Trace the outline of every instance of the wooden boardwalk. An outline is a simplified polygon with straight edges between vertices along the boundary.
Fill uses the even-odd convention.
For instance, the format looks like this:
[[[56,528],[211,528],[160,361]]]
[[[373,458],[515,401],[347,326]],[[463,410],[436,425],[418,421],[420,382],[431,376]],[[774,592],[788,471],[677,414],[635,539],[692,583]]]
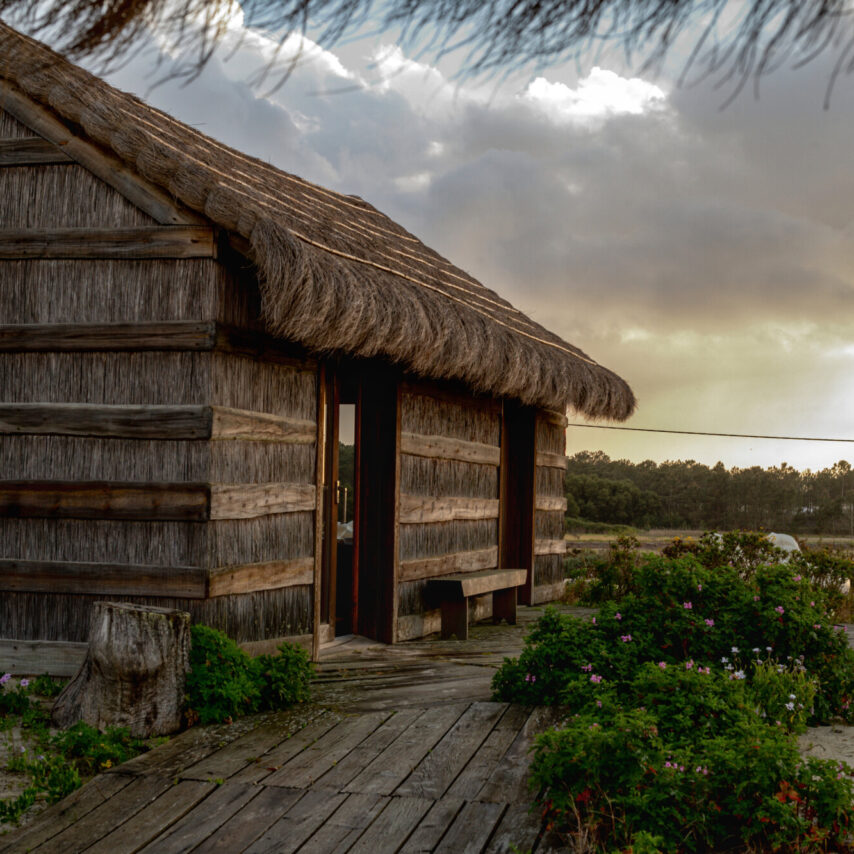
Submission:
[[[328,854],[332,852],[469,854],[555,850],[532,806],[527,777],[531,739],[552,721],[553,711],[489,702],[489,681],[503,656],[519,653],[525,626],[541,611],[523,609],[520,627],[475,627],[470,642],[421,642],[389,647],[358,639],[325,648],[312,705],[283,713],[255,716],[232,725],[191,729],[159,748],[98,777],[44,813],[30,826],[0,839],[1,854],[95,852],[99,854],[203,852]]]

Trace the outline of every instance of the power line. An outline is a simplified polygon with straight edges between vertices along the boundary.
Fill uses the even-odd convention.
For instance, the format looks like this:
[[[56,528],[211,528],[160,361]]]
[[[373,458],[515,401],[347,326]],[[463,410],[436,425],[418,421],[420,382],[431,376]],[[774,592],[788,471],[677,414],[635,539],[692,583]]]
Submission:
[[[588,424],[569,423],[567,427],[575,427],[606,430],[613,430],[654,433],[700,436],[778,440],[822,442],[854,443],[854,438],[829,438],[782,436],[726,433],[694,431],[672,430],[660,429]]]

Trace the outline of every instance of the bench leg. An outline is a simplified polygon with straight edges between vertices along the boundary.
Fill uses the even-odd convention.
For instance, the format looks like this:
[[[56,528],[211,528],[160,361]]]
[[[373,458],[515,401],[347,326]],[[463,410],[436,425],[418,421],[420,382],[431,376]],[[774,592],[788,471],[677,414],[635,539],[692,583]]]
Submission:
[[[446,600],[441,603],[441,617],[442,639],[449,639],[454,635],[460,640],[468,640],[468,598],[463,598],[459,600]]]
[[[497,623],[504,619],[511,625],[516,624],[517,588],[514,587],[493,592],[493,622]]]

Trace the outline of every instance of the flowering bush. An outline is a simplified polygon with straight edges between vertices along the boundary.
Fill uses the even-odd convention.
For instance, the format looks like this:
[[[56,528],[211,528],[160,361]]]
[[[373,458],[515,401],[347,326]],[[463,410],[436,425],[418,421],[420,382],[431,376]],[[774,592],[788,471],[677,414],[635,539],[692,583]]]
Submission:
[[[689,553],[674,558],[643,556],[632,577],[632,591],[617,603],[606,603],[589,623],[548,610],[531,632],[519,659],[506,659],[492,682],[497,699],[564,706],[570,715],[561,728],[538,739],[532,775],[558,828],[568,835],[595,840],[612,850],[629,845],[651,851],[739,850],[852,850],[847,840],[854,814],[850,769],[833,763],[799,759],[795,736],[811,721],[825,721],[835,716],[853,720],[849,699],[854,693],[854,657],[844,634],[829,622],[826,596],[794,567],[755,565],[748,573],[731,566],[707,568]]]

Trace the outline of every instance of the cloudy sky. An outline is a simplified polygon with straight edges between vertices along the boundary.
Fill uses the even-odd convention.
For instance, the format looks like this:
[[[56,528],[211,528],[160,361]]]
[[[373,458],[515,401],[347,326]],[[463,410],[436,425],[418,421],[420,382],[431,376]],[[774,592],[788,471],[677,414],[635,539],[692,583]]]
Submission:
[[[197,80],[187,85],[172,80],[153,87],[153,45],[107,78],[220,140],[323,185],[362,196],[536,319],[630,381],[640,404],[628,426],[695,431],[854,438],[854,168],[854,81],[843,78],[835,87],[829,110],[822,108],[831,65],[822,59],[796,72],[781,70],[764,80],[758,100],[748,91],[722,110],[728,91],[707,82],[680,89],[667,69],[655,75],[628,67],[617,57],[510,75],[504,81],[457,78],[453,55],[438,66],[397,46],[394,33],[356,39],[328,51],[308,41],[289,80],[273,92],[249,81],[270,57],[275,41],[234,18],[222,49]],[[734,466],[788,464],[816,469],[854,455],[851,445],[671,436],[584,428],[569,431],[568,450],[594,449],[635,460],[691,459]]]

